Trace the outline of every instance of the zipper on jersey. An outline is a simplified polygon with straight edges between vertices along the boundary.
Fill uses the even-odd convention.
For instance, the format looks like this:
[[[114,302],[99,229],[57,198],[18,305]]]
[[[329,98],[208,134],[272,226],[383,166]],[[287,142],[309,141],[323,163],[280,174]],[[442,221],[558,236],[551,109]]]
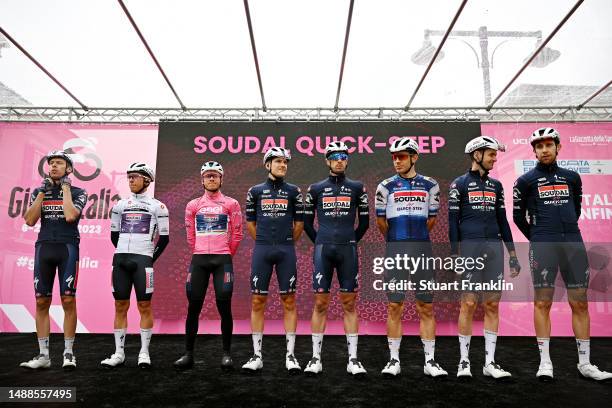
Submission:
[[[272,182],[273,201],[272,212],[272,224],[274,228],[273,228],[276,232],[276,222],[277,212],[276,203],[276,199],[278,195],[278,188],[275,189],[276,185],[276,182],[275,184],[273,180]],[[272,237],[272,244],[276,245],[276,237]]]

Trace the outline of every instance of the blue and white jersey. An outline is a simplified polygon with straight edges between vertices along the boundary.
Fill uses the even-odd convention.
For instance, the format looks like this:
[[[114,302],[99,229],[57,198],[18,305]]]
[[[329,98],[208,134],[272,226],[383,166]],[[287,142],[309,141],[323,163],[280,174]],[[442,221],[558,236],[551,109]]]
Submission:
[[[427,218],[437,216],[440,203],[439,199],[440,193],[438,182],[431,178],[418,174],[414,177],[409,179],[396,175],[381,182],[377,187],[375,207],[377,217],[386,217],[389,227],[386,238],[387,242],[413,240],[429,240],[429,232],[427,228]]]

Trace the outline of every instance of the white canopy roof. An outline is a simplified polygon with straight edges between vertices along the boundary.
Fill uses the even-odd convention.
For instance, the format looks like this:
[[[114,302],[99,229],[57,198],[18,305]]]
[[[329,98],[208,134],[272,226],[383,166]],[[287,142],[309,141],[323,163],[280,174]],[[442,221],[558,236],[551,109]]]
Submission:
[[[503,106],[578,106],[599,90],[605,89],[587,104],[612,106],[612,92],[604,87],[612,80],[612,2],[608,0],[524,0],[502,1],[476,0],[438,0],[416,1],[392,0],[214,0],[122,0],[101,0],[1,0],[0,26],[6,35],[0,34],[0,88],[0,105],[7,106],[90,107],[181,108],[255,107],[326,107],[341,107],[405,107],[414,95],[410,107],[466,107]],[[530,65],[512,82],[536,47],[555,33]],[[261,80],[260,91],[246,10],[250,11],[252,31]],[[424,78],[424,72],[446,33],[450,34],[440,50],[440,56]],[[345,40],[346,52],[341,88],[339,84]],[[65,92],[50,76],[66,88]],[[456,16],[452,31],[447,31]],[[49,77],[34,61],[49,72]],[[19,48],[30,54],[31,60]]]

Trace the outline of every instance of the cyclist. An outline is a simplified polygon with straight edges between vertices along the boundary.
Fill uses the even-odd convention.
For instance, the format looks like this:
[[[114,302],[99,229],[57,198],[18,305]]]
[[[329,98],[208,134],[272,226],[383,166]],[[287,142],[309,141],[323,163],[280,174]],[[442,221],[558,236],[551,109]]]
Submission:
[[[398,255],[407,254],[414,259],[423,256],[431,258],[433,254],[429,231],[434,227],[440,203],[439,198],[440,192],[438,183],[434,179],[417,173],[415,165],[419,157],[418,145],[412,138],[404,137],[396,140],[389,146],[396,175],[381,182],[376,190],[376,214],[377,226],[387,241],[386,258],[394,258]],[[408,278],[408,271],[416,287],[416,306],[420,319],[420,335],[425,355],[424,374],[435,377],[448,375],[435,360],[435,319],[433,311],[433,292],[422,288],[421,283],[433,281],[434,271],[425,264],[414,271],[390,269],[385,275],[387,283],[397,283]],[[390,359],[382,371],[382,375],[397,376],[401,372],[399,354],[402,335],[402,318],[405,296],[404,291],[387,290],[388,303],[387,333],[390,352]]]
[[[201,181],[205,191],[202,196],[191,201],[187,204],[185,212],[185,225],[188,245],[193,254],[186,283],[186,289],[188,301],[188,309],[186,321],[186,337],[185,354],[173,364],[178,369],[188,369],[194,365],[193,352],[199,324],[199,317],[204,301],[209,281],[212,276],[216,299],[216,303],[221,319],[221,327],[223,347],[221,368],[228,369],[234,367],[231,355],[231,339],[233,328],[231,305],[234,278],[232,258],[236,253],[243,234],[240,204],[234,199],[223,195],[220,190],[223,182],[224,169],[217,161],[207,161],[200,167]]]
[[[322,371],[321,350],[330,298],[330,289],[335,268],[340,286],[340,298],[344,314],[344,325],[347,339],[349,359],[347,366],[347,372],[353,375],[363,375],[367,372],[357,358],[358,332],[358,318],[356,308],[358,281],[358,263],[357,244],[365,234],[369,226],[368,199],[365,187],[362,182],[351,180],[345,176],[348,160],[349,148],[343,141],[333,141],[326,146],[325,153],[326,164],[329,169],[329,177],[309,187],[305,203],[304,229],[315,246],[314,253],[313,286],[315,301],[311,324],[312,328],[313,355],[304,371],[309,374],[317,374]],[[318,231],[314,227],[315,216],[318,220]],[[357,228],[353,227],[357,217],[358,223]]]
[[[480,136],[468,142],[464,151],[471,157],[471,170],[454,180],[450,186],[449,197],[449,235],[452,255],[475,260],[471,267],[462,275],[462,279],[470,284],[482,283],[491,285],[491,290],[483,292],[485,353],[484,375],[498,380],[512,375],[495,362],[495,352],[499,322],[499,303],[501,296],[501,290],[496,290],[494,284],[502,282],[504,273],[504,255],[502,241],[504,242],[509,253],[509,265],[512,277],[516,277],[521,270],[516,254],[512,236],[506,216],[502,183],[488,175],[496,163],[498,151],[505,151],[505,147],[492,137]],[[469,358],[469,349],[472,332],[472,319],[478,304],[478,297],[475,291],[467,290],[462,293],[460,313],[458,323],[460,350],[460,360],[457,376],[467,378],[472,377]]]
[[[51,363],[49,356],[49,334],[50,330],[49,311],[56,271],[58,276],[62,306],[64,311],[64,337],[63,368],[68,370],[76,368],[76,359],[73,350],[77,322],[76,293],[78,277],[79,247],[80,239],[78,224],[87,200],[87,193],[83,189],[73,186],[69,176],[73,170],[73,161],[65,151],[55,150],[48,153],[46,159],[49,169],[47,176],[42,180],[42,184],[32,192],[30,205],[24,216],[27,226],[34,226],[40,218],[41,226],[35,246],[34,279],[34,288],[36,299],[36,328],[39,346],[39,354],[31,360],[21,363],[21,367],[36,369],[50,367]]]
[[[155,179],[155,171],[149,166],[141,161],[130,164],[126,170],[131,196],[121,200],[111,209],[111,242],[116,249],[113,258],[112,285],[115,302],[114,334],[115,344],[115,352],[101,362],[102,366],[110,368],[124,364],[125,358],[124,346],[127,329],[127,314],[130,304],[130,295],[133,287],[135,291],[140,318],[141,348],[138,357],[138,367],[149,368],[151,364],[149,346],[152,334],[153,320],[151,301],[154,290],[154,272],[153,265],[169,243],[169,215],[167,207],[161,202],[146,194],[147,189]],[[157,234],[160,238],[155,242]]]
[[[559,269],[567,289],[569,302],[572,312],[573,328],[577,344],[579,361],[577,367],[581,376],[598,381],[612,379],[612,373],[602,371],[590,362],[590,321],[587,294],[589,275],[589,267],[587,255],[578,224],[581,211],[582,191],[582,184],[580,176],[577,172],[559,167],[557,163],[557,157],[562,147],[559,132],[552,128],[540,128],[533,132],[530,141],[538,163],[536,167],[518,178],[515,183],[513,192],[514,204],[513,218],[516,225],[530,242],[530,263],[535,294],[534,305],[534,323],[540,355],[540,365],[535,377],[544,381],[553,379],[553,367],[549,352],[551,326],[550,313],[556,277]],[[529,221],[525,218],[528,212]]]
[[[284,313],[284,323],[286,334],[286,369],[291,372],[301,371],[301,367],[294,355],[297,321],[297,312],[295,302],[295,296],[297,276],[296,257],[294,244],[299,238],[303,230],[303,205],[302,194],[299,187],[284,181],[291,155],[287,149],[280,147],[272,147],[265,153],[263,162],[268,174],[267,181],[250,188],[247,194],[246,206],[247,230],[255,242],[252,259],[251,280],[252,301],[251,322],[254,353],[252,358],[241,367],[255,372],[263,367],[262,350],[262,343],[264,323],[264,315],[269,285],[273,269],[275,267]]]

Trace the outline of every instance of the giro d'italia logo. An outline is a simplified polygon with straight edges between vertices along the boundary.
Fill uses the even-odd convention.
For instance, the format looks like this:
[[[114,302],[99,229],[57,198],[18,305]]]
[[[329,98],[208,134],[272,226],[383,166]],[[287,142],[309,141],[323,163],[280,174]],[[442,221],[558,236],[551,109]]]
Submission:
[[[85,150],[95,151],[95,145],[90,141],[78,138],[74,138],[66,141],[63,145],[63,149],[71,158],[74,164],[72,174],[78,179],[82,181],[89,181],[94,179],[101,173],[102,165],[102,160],[94,152],[81,152]],[[88,163],[94,162],[95,170],[90,174],[83,174],[79,172],[79,164],[90,162]],[[41,177],[47,177],[44,171],[44,167],[47,158],[45,155],[40,161],[38,167],[38,171]],[[79,151],[78,153],[74,152],[76,147]]]

